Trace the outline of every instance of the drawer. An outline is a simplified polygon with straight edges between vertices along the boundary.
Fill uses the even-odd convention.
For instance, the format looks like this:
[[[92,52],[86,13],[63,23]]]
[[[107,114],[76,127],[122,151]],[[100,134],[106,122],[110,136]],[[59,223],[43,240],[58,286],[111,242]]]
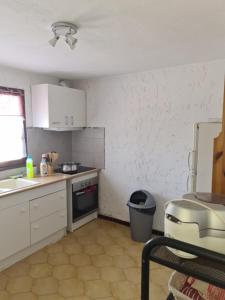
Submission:
[[[66,210],[62,210],[55,213],[41,219],[32,223],[31,224],[31,244],[34,244],[38,242],[56,232],[66,227],[67,225],[67,212]]]
[[[66,192],[66,190],[62,190],[60,191],[46,195],[40,198],[30,201],[30,221],[32,222],[52,214],[58,211],[60,211],[66,209],[67,205]]]

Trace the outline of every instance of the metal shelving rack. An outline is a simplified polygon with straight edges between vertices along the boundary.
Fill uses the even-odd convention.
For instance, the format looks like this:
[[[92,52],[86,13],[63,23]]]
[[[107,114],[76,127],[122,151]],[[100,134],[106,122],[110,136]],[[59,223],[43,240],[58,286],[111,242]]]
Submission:
[[[214,285],[221,288],[225,289],[225,255],[220,254],[206,249],[189,244],[184,242],[169,238],[165,237],[159,237],[153,239],[146,243],[143,249],[142,256],[141,290],[141,300],[149,300],[150,280],[149,282],[150,271],[149,273],[151,261],[175,270],[179,272],[187,275],[192,276],[198,279]],[[167,247],[173,248],[179,250],[195,255],[198,258],[191,259],[187,259],[181,258],[172,253]],[[174,299],[172,294],[168,294],[167,300],[170,300]]]

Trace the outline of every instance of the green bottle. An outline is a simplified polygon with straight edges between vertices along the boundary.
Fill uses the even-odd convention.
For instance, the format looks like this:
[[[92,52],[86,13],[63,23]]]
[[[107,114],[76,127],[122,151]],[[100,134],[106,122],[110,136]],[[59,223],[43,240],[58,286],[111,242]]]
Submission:
[[[33,178],[34,176],[33,161],[32,156],[30,155],[28,155],[26,161],[26,173],[28,178]]]

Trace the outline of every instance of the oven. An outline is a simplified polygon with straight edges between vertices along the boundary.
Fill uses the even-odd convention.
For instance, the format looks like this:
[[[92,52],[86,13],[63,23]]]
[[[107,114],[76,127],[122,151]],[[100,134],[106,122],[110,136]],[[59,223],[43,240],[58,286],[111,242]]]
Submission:
[[[98,209],[98,178],[99,177],[95,176],[90,178],[82,180],[82,176],[79,181],[72,183],[72,222],[75,223],[91,214],[96,213]]]

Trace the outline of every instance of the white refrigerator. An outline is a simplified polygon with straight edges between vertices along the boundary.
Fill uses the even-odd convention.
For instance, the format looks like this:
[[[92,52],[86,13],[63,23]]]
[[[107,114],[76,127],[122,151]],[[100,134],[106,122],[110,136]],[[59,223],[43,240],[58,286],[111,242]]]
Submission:
[[[199,123],[194,123],[194,135],[193,150],[189,152],[188,159],[188,168],[187,189],[188,192],[211,192],[212,186],[212,179],[213,157],[213,150],[214,138],[217,137],[221,130],[222,122],[203,122]]]

